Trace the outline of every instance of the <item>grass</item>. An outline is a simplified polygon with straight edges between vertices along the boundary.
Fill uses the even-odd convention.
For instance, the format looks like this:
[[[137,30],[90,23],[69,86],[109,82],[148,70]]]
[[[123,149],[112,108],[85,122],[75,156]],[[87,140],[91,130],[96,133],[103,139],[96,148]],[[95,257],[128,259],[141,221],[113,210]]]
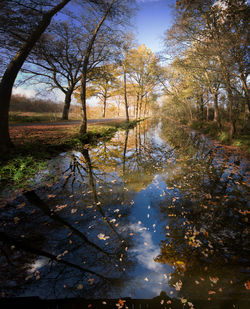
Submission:
[[[101,140],[108,140],[113,137],[116,131],[128,129],[135,126],[138,121],[132,121],[128,123],[119,121],[119,122],[102,123],[88,126],[88,132],[84,135],[80,137],[79,130],[79,125],[47,126],[17,127],[11,127],[11,137],[15,147],[7,153],[0,156],[0,188],[6,187],[13,188],[22,188],[32,185],[32,177],[40,171],[46,168],[48,160],[62,152],[72,149],[78,149],[87,144],[95,144]]]
[[[218,141],[222,144],[230,146],[238,147],[240,149],[249,153],[250,153],[250,138],[249,134],[242,134],[241,131],[241,127],[237,128],[238,133],[232,141],[230,141],[229,134],[229,125],[226,123],[223,124],[221,129],[219,129],[215,122],[209,122],[193,121],[190,127],[210,136],[212,138]]]
[[[33,123],[38,122],[36,123],[45,122],[49,122],[62,121],[61,116],[62,118],[62,113],[48,113],[42,112],[44,113],[32,112],[10,112],[9,121],[11,124],[20,123]],[[74,113],[70,113],[69,116],[70,120],[79,120],[81,119],[79,114]]]

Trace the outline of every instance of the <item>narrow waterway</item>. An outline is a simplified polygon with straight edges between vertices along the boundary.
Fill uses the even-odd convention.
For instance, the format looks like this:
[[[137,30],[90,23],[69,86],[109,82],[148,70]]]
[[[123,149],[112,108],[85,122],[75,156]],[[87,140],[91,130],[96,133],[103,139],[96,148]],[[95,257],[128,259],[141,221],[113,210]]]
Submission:
[[[46,172],[48,179],[54,180],[41,183],[36,189],[26,192],[1,209],[1,260],[1,297],[38,296],[44,298],[82,297],[87,298],[152,298],[163,292],[187,308],[199,308],[199,301],[206,301],[206,308],[244,308],[249,294],[250,285],[249,264],[249,211],[248,198],[249,172],[246,160],[223,150],[205,137],[179,127],[167,121],[144,121],[131,130],[120,132],[109,142],[101,142],[95,147],[84,147],[80,150],[63,153],[51,161]],[[216,307],[215,302],[228,307]]]

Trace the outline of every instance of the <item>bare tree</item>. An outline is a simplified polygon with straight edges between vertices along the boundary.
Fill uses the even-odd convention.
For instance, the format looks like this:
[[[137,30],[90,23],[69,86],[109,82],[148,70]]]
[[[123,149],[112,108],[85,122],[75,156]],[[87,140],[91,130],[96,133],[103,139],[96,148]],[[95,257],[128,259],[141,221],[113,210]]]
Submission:
[[[9,133],[9,110],[11,94],[14,83],[18,73],[33,47],[39,39],[50,23],[54,15],[60,11],[63,7],[71,1],[69,0],[62,0],[57,5],[53,6],[48,10],[42,12],[41,19],[36,20],[35,25],[29,34],[25,38],[25,33],[22,33],[20,40],[23,39],[23,42],[18,50],[8,65],[2,78],[0,84],[0,149],[5,152],[11,145]],[[12,1],[10,0],[5,3],[2,0],[1,5],[4,8],[12,9],[10,8],[15,5],[15,2],[19,5],[19,16],[22,16],[22,5],[25,9],[25,4],[29,4],[30,1],[20,1]],[[16,37],[20,36],[18,32],[16,32]],[[2,16],[1,13],[0,20]],[[36,8],[32,9],[35,10]]]

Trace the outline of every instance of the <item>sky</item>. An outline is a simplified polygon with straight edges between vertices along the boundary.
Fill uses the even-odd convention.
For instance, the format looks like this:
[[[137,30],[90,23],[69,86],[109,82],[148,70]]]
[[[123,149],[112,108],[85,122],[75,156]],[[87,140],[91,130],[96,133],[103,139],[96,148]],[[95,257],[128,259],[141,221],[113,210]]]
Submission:
[[[139,45],[143,44],[143,43],[155,53],[160,52],[163,48],[163,40],[164,32],[170,27],[172,22],[171,11],[172,10],[170,6],[175,4],[176,0],[136,0],[138,4],[138,10],[134,16],[131,21],[135,35],[136,40]],[[25,95],[29,97],[36,96],[37,92],[33,89],[31,89],[27,84],[22,87],[14,88],[13,94],[18,94]],[[64,96],[61,91],[54,90],[55,94],[50,95],[52,100],[64,101]]]
[[[172,22],[171,11],[172,10],[170,6],[175,4],[176,0],[137,0],[139,7],[139,9],[135,17],[133,18],[132,23],[134,22],[135,30],[135,35],[137,39],[139,44],[143,43],[154,52],[158,52],[162,50],[163,46],[162,44],[164,32],[170,27]]]

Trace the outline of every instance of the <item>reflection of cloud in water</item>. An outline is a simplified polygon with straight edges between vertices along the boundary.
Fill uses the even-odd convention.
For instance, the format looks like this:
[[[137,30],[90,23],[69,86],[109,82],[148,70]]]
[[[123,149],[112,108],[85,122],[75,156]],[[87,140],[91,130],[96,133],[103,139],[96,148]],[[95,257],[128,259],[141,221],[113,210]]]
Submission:
[[[139,221],[139,223],[130,224],[127,229],[134,233],[135,240],[134,248],[131,248],[130,252],[132,253],[137,260],[139,268],[137,268],[136,275],[132,281],[130,286],[131,290],[127,293],[131,296],[129,297],[142,298],[147,298],[149,299],[159,295],[162,290],[168,293],[170,289],[167,283],[168,282],[166,274],[173,270],[172,266],[160,264],[155,262],[154,259],[160,252],[159,246],[153,242],[152,235],[148,229]],[[137,289],[131,287],[135,287],[136,285]],[[129,286],[126,287],[129,289]]]
[[[154,259],[160,252],[159,246],[155,245],[153,242],[151,233],[141,224],[135,223],[137,224],[131,224],[129,227],[130,230],[136,233],[140,233],[140,238],[136,241],[138,242],[136,248],[132,249],[131,252],[136,254],[136,258],[140,263],[142,265],[146,268],[157,272],[162,270],[163,266],[163,265],[159,264],[154,261]]]

